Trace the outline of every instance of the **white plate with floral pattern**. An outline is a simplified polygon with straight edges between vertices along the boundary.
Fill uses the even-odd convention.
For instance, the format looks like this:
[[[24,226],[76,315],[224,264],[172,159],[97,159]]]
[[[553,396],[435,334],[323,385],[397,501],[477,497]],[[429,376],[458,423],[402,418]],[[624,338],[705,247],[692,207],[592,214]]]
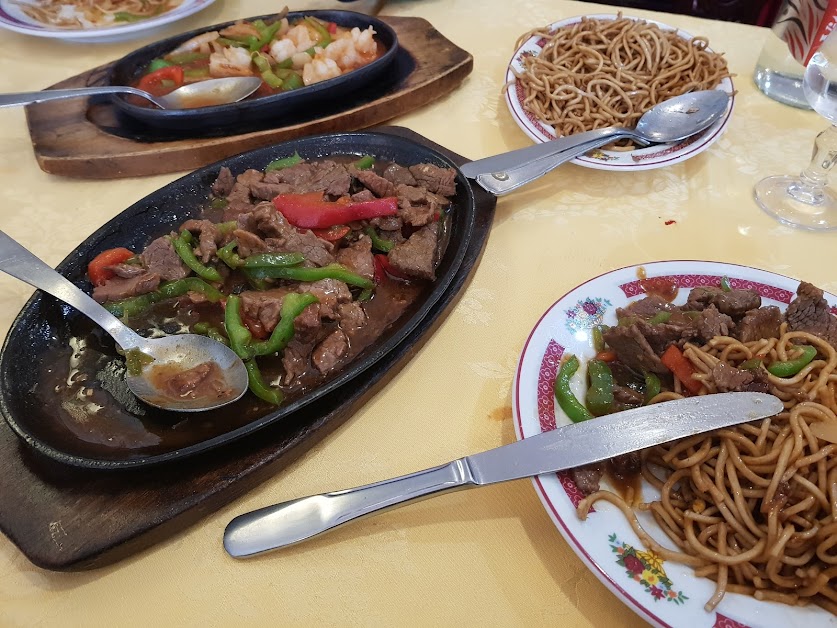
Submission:
[[[39,21],[26,14],[21,6],[26,4],[37,5],[38,0],[0,0],[0,27],[23,34],[85,43],[94,42],[101,43],[122,41],[148,35],[151,31],[194,14],[213,4],[216,0],[184,0],[177,6],[156,16],[141,20],[74,28],[63,28]],[[72,11],[73,2],[66,2],[67,11]]]
[[[575,509],[582,496],[568,472],[533,477],[534,486],[556,527],[579,557],[607,587],[642,618],[658,626],[729,628],[807,626],[837,626],[837,618],[819,607],[792,607],[777,603],[759,601],[748,596],[728,593],[714,611],[708,613],[703,607],[714,591],[714,581],[696,577],[689,567],[661,559],[644,548],[621,512],[610,503],[599,501],[584,522],[579,519]],[[764,305],[777,305],[783,310],[795,295],[799,281],[784,276],[744,266],[704,261],[669,261],[627,267],[598,276],[573,289],[551,306],[537,323],[526,342],[515,375],[513,395],[514,424],[518,440],[571,423],[554,401],[553,384],[563,354],[572,352],[583,362],[594,356],[590,331],[595,324],[616,324],[615,310],[645,295],[639,277],[643,269],[648,279],[664,277],[677,283],[678,293],[673,303],[685,303],[689,289],[698,286],[718,286],[722,277],[728,277],[732,287],[759,291]],[[675,546],[646,513],[638,513],[641,524],[658,542],[675,550]],[[643,501],[659,500],[659,493],[647,483],[642,484]],[[575,395],[583,397],[585,383],[578,376],[574,379]],[[826,293],[826,298],[836,313],[837,297]]]
[[[733,81],[726,77],[717,88],[730,94],[731,98],[725,115],[709,128],[702,132],[679,142],[668,144],[659,144],[627,151],[596,149],[572,160],[575,164],[596,169],[619,171],[629,171],[654,169],[679,163],[704,151],[717,141],[725,130],[731,117],[735,99]],[[546,39],[538,36],[532,36],[515,51],[507,69],[505,99],[512,117],[525,134],[537,143],[551,141],[557,137],[553,128],[539,120],[533,113],[524,108],[523,101],[525,96],[522,85],[516,81],[515,71],[523,71],[522,61],[523,57],[539,55],[546,43]],[[679,36],[690,40],[693,36],[684,31],[654,20],[644,20],[667,30],[675,30]],[[582,15],[550,24],[552,30],[581,21]],[[618,18],[613,14],[597,14],[584,17],[606,20]],[[641,19],[623,16],[628,19]]]

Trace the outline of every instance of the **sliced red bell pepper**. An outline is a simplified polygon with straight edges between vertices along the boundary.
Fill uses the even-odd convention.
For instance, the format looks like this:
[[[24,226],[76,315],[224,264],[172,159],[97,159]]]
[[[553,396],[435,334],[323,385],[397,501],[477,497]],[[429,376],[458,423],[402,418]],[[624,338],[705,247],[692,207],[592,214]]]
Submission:
[[[692,395],[698,394],[702,388],[702,383],[691,376],[697,371],[677,346],[672,344],[666,350],[660,358],[662,362],[677,378]]]
[[[177,65],[173,65],[160,68],[143,76],[138,83],[138,88],[146,91],[155,96],[161,96],[169,93],[178,87],[182,86],[184,82],[184,71],[182,67]]]
[[[322,229],[355,221],[398,214],[398,199],[394,197],[389,197],[360,202],[335,202],[323,201],[321,192],[308,194],[282,194],[275,197],[273,203],[277,210],[284,215],[288,222],[297,227],[312,229]]]
[[[319,238],[331,242],[336,242],[340,240],[352,230],[348,225],[336,225],[325,229],[312,229],[311,231]]]
[[[114,272],[105,267],[122,263],[131,258],[134,257],[134,253],[126,248],[112,248],[104,251],[96,256],[88,265],[88,276],[91,282],[97,286],[104,284],[109,279],[115,276]]]

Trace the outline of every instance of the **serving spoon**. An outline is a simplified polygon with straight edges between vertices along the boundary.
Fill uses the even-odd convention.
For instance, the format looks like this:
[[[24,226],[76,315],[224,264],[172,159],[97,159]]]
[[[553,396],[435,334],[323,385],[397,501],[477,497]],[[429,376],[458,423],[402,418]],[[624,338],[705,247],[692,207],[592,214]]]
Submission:
[[[248,96],[257,90],[263,81],[258,77],[228,77],[205,80],[184,85],[163,96],[155,96],[143,90],[127,86],[104,86],[68,89],[62,89],[6,94],[0,94],[0,107],[32,104],[68,98],[85,97],[108,94],[130,94],[144,98],[163,109],[170,110],[222,105],[236,102]]]
[[[730,96],[724,90],[705,90],[689,93],[669,99],[658,104],[642,115],[634,129],[613,126],[580,133],[471,162],[459,168],[464,175],[477,181],[480,186],[496,195],[506,194],[542,176],[562,164],[588,151],[620,139],[629,138],[645,146],[652,143],[667,143],[679,141],[705,130],[721,118],[726,112]]]
[[[241,359],[227,346],[210,338],[195,334],[180,334],[156,338],[145,338],[136,333],[75,285],[5,233],[0,230],[0,270],[50,294],[84,314],[104,329],[125,353],[136,352],[140,366],[137,372],[129,371],[126,377],[127,386],[135,395],[150,405],[167,410],[187,412],[210,410],[238,400],[246,391],[248,386],[247,371]],[[225,391],[223,395],[210,395],[180,396],[173,393],[165,384],[168,378],[200,365],[213,362],[219,367],[221,382]]]

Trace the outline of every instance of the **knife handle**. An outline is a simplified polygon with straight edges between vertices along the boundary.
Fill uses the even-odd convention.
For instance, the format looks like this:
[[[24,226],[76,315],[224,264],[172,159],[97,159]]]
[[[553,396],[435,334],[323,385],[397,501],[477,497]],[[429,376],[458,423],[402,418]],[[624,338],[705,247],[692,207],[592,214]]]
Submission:
[[[477,485],[467,461],[463,458],[444,465],[364,486],[291,500],[257,510],[235,517],[226,527],[223,541],[226,551],[233,557],[242,558],[301,542],[358,518],[398,507],[417,500],[450,491],[473,487]]]

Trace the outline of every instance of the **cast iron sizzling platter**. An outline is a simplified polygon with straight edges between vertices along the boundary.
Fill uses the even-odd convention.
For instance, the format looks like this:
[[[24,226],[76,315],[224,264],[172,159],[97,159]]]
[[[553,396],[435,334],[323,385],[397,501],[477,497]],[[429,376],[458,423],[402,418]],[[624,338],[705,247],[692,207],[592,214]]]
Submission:
[[[273,95],[250,99],[226,105],[180,110],[165,110],[134,105],[121,96],[114,96],[112,102],[121,113],[154,127],[183,131],[209,129],[229,128],[237,124],[251,124],[272,119],[279,123],[286,123],[299,109],[317,106],[341,97],[370,83],[380,76],[395,58],[398,51],[398,40],[395,31],[381,20],[354,11],[322,11],[289,12],[287,16],[289,20],[310,16],[348,28],[358,27],[362,30],[371,25],[377,33],[374,37],[387,49],[383,55],[371,63],[340,76],[294,90]],[[162,40],[139,49],[118,60],[111,68],[107,81],[109,85],[130,85],[141,76],[143,70],[151,60],[170,52],[182,43],[202,33],[222,29],[240,20],[235,20],[198,29]],[[258,19],[271,20],[276,14],[245,18],[249,21]]]
[[[136,404],[124,385],[113,392],[121,401],[102,411],[98,426],[73,422],[61,407],[58,397],[44,385],[45,371],[57,360],[43,358],[63,350],[68,360],[70,337],[90,334],[91,327],[86,318],[52,297],[36,291],[15,320],[0,353],[0,411],[13,430],[29,445],[47,457],[76,466],[104,469],[131,468],[177,460],[222,446],[282,420],[295,420],[304,415],[306,405],[343,386],[351,386],[351,380],[399,345],[433,308],[460,269],[475,226],[475,200],[469,182],[446,156],[410,140],[382,133],[348,133],[310,137],[252,151],[209,165],[164,187],[132,205],[85,240],[56,269],[87,292],[92,288],[86,278],[86,264],[102,250],[122,246],[139,251],[156,237],[168,233],[189,218],[197,218],[207,202],[210,187],[222,166],[228,166],[236,176],[248,168],[261,169],[271,161],[297,152],[306,159],[332,155],[367,154],[407,166],[426,162],[457,170],[457,193],[453,200],[448,245],[437,269],[437,278],[411,308],[374,343],[328,381],[299,399],[275,409],[259,403],[251,393],[229,407],[188,417]],[[103,342],[100,351],[117,359],[112,343]],[[94,330],[90,343],[94,347],[98,341]]]

